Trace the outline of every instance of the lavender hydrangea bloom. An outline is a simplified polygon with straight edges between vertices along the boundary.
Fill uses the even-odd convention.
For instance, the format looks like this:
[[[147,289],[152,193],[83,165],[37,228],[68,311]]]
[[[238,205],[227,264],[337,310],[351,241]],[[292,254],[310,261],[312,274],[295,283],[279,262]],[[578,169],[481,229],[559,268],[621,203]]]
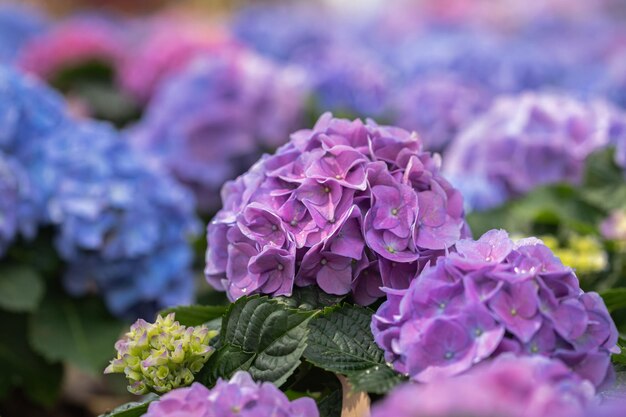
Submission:
[[[194,383],[191,387],[175,389],[151,404],[145,417],[174,417],[178,416],[197,417],[319,417],[319,412],[313,399],[304,397],[290,402],[285,394],[269,382],[255,383],[247,372],[239,371],[228,381],[219,380],[214,388],[210,389],[199,383]]]
[[[47,23],[43,16],[37,11],[28,7],[19,6],[15,4],[0,5],[0,63],[12,63],[15,58],[24,44],[34,37],[45,31],[47,27]]]
[[[593,292],[585,293],[580,289],[577,277],[570,268],[564,266],[541,241],[534,239],[513,243],[502,229],[486,232],[479,240],[464,239],[457,242],[456,252],[438,259],[436,265],[423,271],[418,280],[414,280],[407,290],[386,289],[388,298],[373,318],[372,327],[376,342],[385,350],[386,357],[398,371],[409,374],[415,381],[430,381],[437,378],[462,373],[482,361],[505,352],[527,355],[541,355],[560,359],[577,373],[598,387],[610,373],[610,354],[617,352],[617,330],[600,296]]]
[[[622,390],[611,394],[616,395],[603,399],[603,401],[589,408],[589,410],[585,413],[585,417],[624,417],[626,412],[626,392]]]
[[[88,122],[78,123],[68,118],[63,103],[57,95],[34,80],[3,67],[0,71],[0,121],[3,127],[0,137],[0,150],[23,168],[19,176],[20,192],[17,213],[21,233],[27,238],[34,239],[38,226],[53,226],[55,234],[55,246],[60,256],[66,263],[64,281],[69,293],[80,295],[97,290],[102,293],[109,308],[115,315],[135,318],[139,315],[147,316],[166,306],[189,302],[193,294],[191,271],[192,254],[186,239],[197,229],[192,196],[164,174],[154,170],[108,125]]]
[[[189,67],[166,82],[151,103],[143,120],[129,132],[129,139],[140,149],[154,156],[155,160],[195,191],[200,207],[207,212],[217,208],[218,202],[215,195],[225,181],[233,178],[248,166],[248,160],[257,158],[262,148],[271,148],[282,144],[289,131],[297,124],[301,115],[301,99],[304,91],[300,73],[290,68],[279,70],[274,65],[251,53],[243,52],[216,56],[211,59],[200,59],[193,62]]]
[[[540,185],[558,182],[578,183],[581,179],[585,158],[594,151],[608,145],[613,140],[615,123],[625,118],[619,111],[602,101],[583,102],[564,95],[554,95],[546,93],[528,93],[517,96],[499,98],[491,108],[461,132],[447,151],[445,173],[453,177],[477,176],[505,189],[509,197],[521,195]]]
[[[463,82],[453,77],[437,77],[418,78],[409,88],[402,89],[392,105],[395,123],[401,127],[418,132],[423,140],[426,148],[432,151],[443,151],[461,129],[477,116],[486,110],[491,101],[490,95],[482,89]]]
[[[440,158],[424,151],[417,136],[399,128],[380,126],[371,121],[335,119],[328,113],[321,117],[312,130],[301,130],[291,135],[291,141],[271,156],[265,156],[244,175],[225,185],[222,191],[223,208],[208,226],[207,279],[217,289],[226,290],[231,300],[252,293],[290,295],[294,285],[301,286],[316,284],[330,294],[352,294],[358,303],[369,304],[383,295],[379,287],[405,288],[422,267],[455,243],[465,232],[462,196],[439,174]]]
[[[446,417],[582,417],[594,394],[594,387],[589,383],[570,371],[563,363],[538,356],[521,358],[510,355],[503,355],[492,362],[478,367],[474,370],[462,376],[441,380],[431,384],[406,384],[396,389],[381,403],[374,406],[371,417],[411,417],[415,416]]]

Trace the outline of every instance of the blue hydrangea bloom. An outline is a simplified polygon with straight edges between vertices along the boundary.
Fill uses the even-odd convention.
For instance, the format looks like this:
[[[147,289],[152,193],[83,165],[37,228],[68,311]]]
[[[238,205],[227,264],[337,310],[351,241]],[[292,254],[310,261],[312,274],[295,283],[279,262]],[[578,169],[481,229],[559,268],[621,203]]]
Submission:
[[[22,166],[25,179],[18,183],[24,185],[15,209],[24,237],[34,238],[38,226],[52,226],[55,231],[55,246],[59,255],[67,264],[64,281],[70,294],[81,295],[96,291],[102,294],[111,312],[118,316],[131,318],[153,314],[157,308],[190,302],[193,294],[191,271],[192,253],[187,241],[189,235],[197,231],[193,197],[166,175],[151,168],[146,160],[131,148],[111,126],[102,123],[74,121],[66,115],[64,103],[55,93],[31,79],[3,67],[0,71],[0,150]],[[6,233],[0,225],[0,243]],[[30,224],[30,228],[21,227],[21,223]],[[0,186],[2,194],[8,187]],[[0,174],[0,185],[4,177]]]
[[[458,175],[454,176],[448,176],[449,181],[460,191],[463,196],[464,206],[466,213],[484,211],[498,206],[507,201],[508,197],[505,189],[497,183],[492,183],[486,178],[480,175]]]
[[[332,25],[328,24],[329,15],[323,12],[317,7],[301,3],[297,5],[258,5],[246,7],[240,10],[234,17],[232,29],[236,37],[249,46],[264,55],[280,61],[289,61],[296,55],[309,51],[316,50],[330,43],[333,36]]]
[[[15,59],[24,43],[45,31],[47,27],[47,23],[43,16],[39,14],[36,10],[15,4],[0,5],[0,63],[10,63]]]
[[[566,66],[547,51],[537,49],[535,43],[528,42],[521,38],[513,40],[499,37],[493,34],[479,33],[466,30],[433,30],[427,33],[408,38],[403,42],[398,42],[393,49],[390,59],[399,70],[402,79],[409,80],[419,76],[441,73],[449,73],[471,83],[476,83],[496,93],[509,93],[555,85],[562,81]]]
[[[21,225],[20,206],[20,200],[27,196],[28,188],[22,167],[17,162],[0,151],[0,255],[3,254],[20,229],[23,229],[25,225]]]
[[[388,94],[391,78],[389,68],[382,63],[377,55],[357,44],[339,42],[331,47],[321,48],[316,51],[308,52],[295,57],[294,62],[301,66],[306,72],[310,84],[317,112],[330,111],[347,116],[372,117],[381,116],[387,108]]]

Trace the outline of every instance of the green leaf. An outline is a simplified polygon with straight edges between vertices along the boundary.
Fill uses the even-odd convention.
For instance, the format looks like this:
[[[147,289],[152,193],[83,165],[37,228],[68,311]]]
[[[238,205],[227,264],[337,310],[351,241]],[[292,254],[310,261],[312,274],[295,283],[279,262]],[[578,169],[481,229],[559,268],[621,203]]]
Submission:
[[[143,402],[133,402],[127,403],[116,408],[111,411],[101,415],[98,417],[138,417],[142,416],[146,413],[150,403],[155,400],[156,396],[150,396]]]
[[[279,297],[278,299],[293,308],[304,310],[310,310],[319,309],[336,305],[342,301],[346,296],[342,296],[332,295],[325,292],[315,285],[304,287],[296,287],[290,297]]]
[[[27,339],[27,316],[22,314],[12,314],[0,312],[0,354],[0,367],[2,374],[0,378],[0,398],[6,396],[13,387],[23,387],[26,394],[35,402],[47,406],[53,405],[58,396],[62,379],[63,369],[60,364],[51,364],[31,349]]]
[[[610,313],[623,308],[626,308],[626,288],[612,288],[599,292],[604,301]]]
[[[175,313],[176,320],[181,324],[187,326],[195,326],[207,323],[215,319],[221,318],[226,312],[228,307],[226,306],[214,306],[192,305],[190,306],[179,306],[166,309],[158,313],[163,316],[164,316],[170,313]]]
[[[320,417],[340,417],[342,409],[342,389],[336,389],[328,394],[317,401],[318,410],[319,410]]]
[[[125,325],[110,316],[108,312],[100,300],[95,298],[76,299],[48,296],[42,303],[40,307],[31,317],[30,321],[29,338],[31,346],[44,357],[51,361],[66,361],[74,364],[80,368],[95,375],[100,375],[108,360],[114,356],[114,343],[121,334]]]
[[[539,187],[522,197],[511,201],[500,207],[483,212],[470,213],[467,218],[474,235],[479,236],[488,230],[495,228],[503,228],[512,233],[531,235],[554,232],[560,226],[569,228],[580,233],[593,233],[597,223],[605,217],[606,213],[599,207],[586,200],[579,189],[567,184],[557,184],[548,186]]]
[[[603,186],[609,184],[620,184],[624,181],[622,169],[615,164],[615,149],[611,147],[607,147],[593,153],[587,157],[585,163],[584,180],[583,182],[585,186]]]
[[[344,305],[324,310],[324,314],[313,319],[309,325],[311,332],[309,336],[308,345],[304,355],[308,361],[323,369],[340,374],[346,375],[356,390],[361,390],[379,394],[384,394],[404,379],[385,363],[383,351],[376,345],[370,327],[372,311],[366,308],[356,306]]]
[[[228,311],[222,322],[222,327],[217,352],[213,354],[196,379],[211,387],[218,378],[229,378],[238,370],[247,370],[255,380],[269,381],[278,386],[284,383],[298,366],[305,348],[308,332],[307,324],[317,311],[303,311],[290,308],[282,302],[264,297],[242,297],[229,307]]]
[[[0,268],[0,307],[11,312],[30,312],[36,309],[44,295],[45,287],[44,281],[36,271],[26,266],[4,266]]]
[[[623,171],[616,165],[614,149],[610,148],[606,148],[592,154],[586,160],[582,195],[591,203],[608,211],[614,209],[624,207],[626,199],[626,185],[624,178]]]

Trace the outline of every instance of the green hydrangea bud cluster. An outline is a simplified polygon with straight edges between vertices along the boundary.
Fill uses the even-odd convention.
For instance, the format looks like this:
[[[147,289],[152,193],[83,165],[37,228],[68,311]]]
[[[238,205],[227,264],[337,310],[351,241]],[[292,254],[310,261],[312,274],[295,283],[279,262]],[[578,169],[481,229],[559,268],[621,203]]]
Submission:
[[[194,376],[203,366],[213,352],[213,348],[209,346],[210,340],[217,335],[217,331],[209,331],[206,326],[188,327],[178,324],[173,313],[164,317],[158,316],[156,322],[152,324],[140,319],[132,325],[129,332],[115,344],[117,356],[105,370],[105,373],[124,373],[129,381],[128,389],[131,393],[140,395],[151,391],[161,394],[176,388],[189,385],[193,382]]]

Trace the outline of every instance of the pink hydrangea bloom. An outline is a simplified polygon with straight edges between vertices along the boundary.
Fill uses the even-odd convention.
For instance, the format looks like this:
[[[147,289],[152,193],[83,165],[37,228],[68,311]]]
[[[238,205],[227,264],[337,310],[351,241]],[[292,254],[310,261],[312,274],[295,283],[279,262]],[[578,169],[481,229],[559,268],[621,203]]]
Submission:
[[[215,25],[211,26],[187,16],[175,15],[165,15],[146,21],[137,23],[136,34],[129,46],[130,51],[120,69],[120,80],[122,87],[137,99],[144,102],[151,98],[163,81],[188,65],[194,58],[204,54],[213,54],[241,49],[223,28]]]
[[[119,35],[120,31],[114,23],[94,17],[88,16],[73,18],[63,21],[51,30],[27,42],[20,54],[18,61],[18,66],[25,70],[36,74],[43,79],[49,80],[63,70],[91,61],[100,61],[115,67],[122,61],[125,52],[123,39]]]

